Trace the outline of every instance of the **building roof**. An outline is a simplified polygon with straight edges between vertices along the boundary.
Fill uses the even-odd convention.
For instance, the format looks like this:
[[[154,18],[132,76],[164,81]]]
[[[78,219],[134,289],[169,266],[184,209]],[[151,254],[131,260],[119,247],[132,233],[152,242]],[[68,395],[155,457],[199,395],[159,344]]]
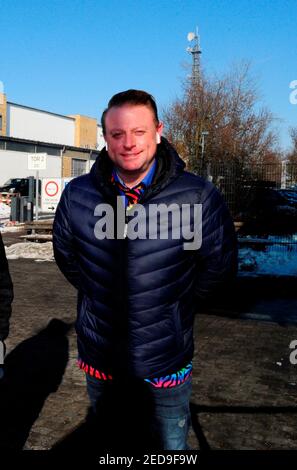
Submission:
[[[18,138],[6,136],[1,136],[0,134],[0,141],[18,142],[21,143],[31,144],[43,146],[51,147],[68,150],[77,151],[88,153],[93,152],[91,153],[99,154],[100,151],[96,149],[83,147],[79,147],[66,145],[62,144],[45,142],[33,140]]]
[[[7,101],[7,105],[8,104],[26,109],[28,109],[48,114],[59,117],[65,118],[70,120],[75,121],[75,118],[69,116],[56,113],[32,107],[25,105],[23,105]]]

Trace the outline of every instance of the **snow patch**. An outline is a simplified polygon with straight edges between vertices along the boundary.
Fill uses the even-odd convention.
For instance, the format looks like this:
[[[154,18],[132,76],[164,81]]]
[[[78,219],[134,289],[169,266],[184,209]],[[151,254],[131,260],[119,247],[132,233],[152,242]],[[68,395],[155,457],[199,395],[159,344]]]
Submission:
[[[283,275],[288,275],[297,276],[297,251],[288,252],[280,251],[256,251],[250,248],[243,248],[239,250],[239,270],[241,275],[256,275],[254,276],[263,275],[274,275],[278,276]]]
[[[10,206],[6,205],[8,204],[0,203],[0,220],[4,219],[8,219],[9,221],[11,211]]]
[[[30,259],[34,259],[37,261],[53,261],[54,259],[52,242],[39,243],[33,242],[21,242],[12,245],[8,247],[5,247],[7,259],[11,260],[16,259],[23,258]]]

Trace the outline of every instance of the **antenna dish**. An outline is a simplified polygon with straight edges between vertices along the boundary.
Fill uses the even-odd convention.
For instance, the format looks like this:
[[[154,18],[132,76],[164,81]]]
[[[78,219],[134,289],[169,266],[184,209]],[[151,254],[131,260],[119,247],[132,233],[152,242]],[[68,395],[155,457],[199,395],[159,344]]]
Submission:
[[[194,39],[196,38],[196,34],[193,32],[189,32],[187,36],[188,41],[190,42]]]

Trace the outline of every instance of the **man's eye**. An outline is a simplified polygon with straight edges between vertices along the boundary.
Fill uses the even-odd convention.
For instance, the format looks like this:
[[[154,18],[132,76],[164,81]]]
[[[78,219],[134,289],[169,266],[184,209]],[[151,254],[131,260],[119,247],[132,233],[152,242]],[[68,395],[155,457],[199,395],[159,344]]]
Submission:
[[[137,135],[139,135],[139,136],[144,134],[146,132],[143,130],[138,130],[134,133]]]
[[[122,134],[120,133],[114,133],[116,134],[112,134],[112,137],[116,139],[121,137]]]

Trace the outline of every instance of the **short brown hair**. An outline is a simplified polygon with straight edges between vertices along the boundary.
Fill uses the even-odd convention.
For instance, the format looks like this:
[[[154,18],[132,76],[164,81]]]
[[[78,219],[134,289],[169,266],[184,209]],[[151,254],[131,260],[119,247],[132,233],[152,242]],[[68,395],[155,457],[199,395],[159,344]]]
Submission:
[[[104,136],[106,132],[105,121],[106,115],[109,110],[114,107],[120,107],[126,104],[135,105],[144,105],[149,107],[153,112],[156,123],[157,125],[159,122],[157,107],[156,102],[153,96],[146,92],[141,90],[130,89],[116,94],[109,100],[108,106],[104,111],[101,118],[101,123]]]

